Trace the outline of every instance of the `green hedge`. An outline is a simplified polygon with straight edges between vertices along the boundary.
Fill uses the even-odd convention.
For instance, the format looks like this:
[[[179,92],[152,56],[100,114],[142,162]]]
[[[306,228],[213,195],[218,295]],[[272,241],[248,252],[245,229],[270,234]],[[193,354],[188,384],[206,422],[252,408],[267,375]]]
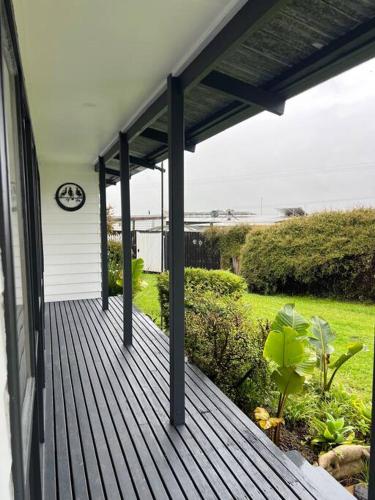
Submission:
[[[270,399],[270,393],[272,386],[267,364],[262,354],[268,331],[267,325],[254,324],[250,321],[247,306],[232,295],[218,297],[213,291],[194,293],[188,300],[191,306],[186,308],[185,319],[185,347],[189,360],[196,365],[237,404],[245,411],[250,412],[257,406],[267,404]],[[192,291],[188,288],[187,295]]]
[[[197,291],[210,291],[219,296],[226,296],[230,295],[236,299],[242,296],[246,288],[246,284],[243,278],[228,271],[214,270],[209,270],[198,268],[185,268],[185,287]],[[162,316],[165,326],[169,327],[169,278],[168,271],[159,275],[157,283]]]
[[[250,291],[266,294],[278,293],[299,294],[309,294],[359,300],[375,300],[375,209],[357,209],[349,212],[325,212],[304,217],[297,217],[276,225],[254,230],[248,235],[241,253],[241,274],[246,280]]]
[[[247,234],[251,231],[252,226],[242,224],[227,228],[221,228],[213,227],[204,232],[207,240],[211,242],[212,246],[218,248],[220,253],[221,269],[230,269],[231,271],[235,271],[236,263],[240,256],[242,247],[245,242]]]

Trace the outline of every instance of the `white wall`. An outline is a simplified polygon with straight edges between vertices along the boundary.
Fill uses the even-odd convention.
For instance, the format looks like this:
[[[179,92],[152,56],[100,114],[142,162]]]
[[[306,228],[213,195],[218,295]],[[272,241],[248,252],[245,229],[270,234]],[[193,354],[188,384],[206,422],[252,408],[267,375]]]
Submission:
[[[45,273],[45,301],[69,300],[83,298],[96,298],[101,296],[101,274],[99,196],[98,174],[93,169],[92,165],[48,163],[43,162],[40,166],[42,215]],[[65,182],[74,182],[80,185],[86,193],[86,203],[82,208],[74,212],[65,211],[58,206],[55,200],[56,189]]]
[[[9,398],[7,386],[7,367],[6,344],[4,313],[4,306],[3,293],[4,287],[2,267],[0,258],[0,434],[1,438],[0,455],[0,486],[1,498],[5,500],[9,500],[13,498],[13,485],[11,471],[11,466],[12,460],[10,438],[9,407]]]
[[[149,233],[137,232],[137,257],[144,259],[144,270],[151,272],[161,272],[161,233]]]

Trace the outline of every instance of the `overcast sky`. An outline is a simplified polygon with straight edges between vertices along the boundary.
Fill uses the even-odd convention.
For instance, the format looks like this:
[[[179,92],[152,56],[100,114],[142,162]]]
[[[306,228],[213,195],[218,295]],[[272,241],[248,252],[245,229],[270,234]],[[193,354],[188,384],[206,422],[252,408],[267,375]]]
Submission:
[[[216,209],[248,210],[259,214],[262,203],[263,214],[274,213],[277,208],[301,206],[308,212],[333,208],[349,208],[355,206],[375,206],[375,60],[372,60],[288,101],[284,115],[280,117],[264,112],[198,145],[195,154],[185,152],[185,211],[210,211]],[[131,179],[131,203],[133,215],[160,213],[160,173],[156,171],[144,171]],[[114,207],[116,213],[120,213],[119,185],[107,189],[108,202]],[[165,176],[165,203],[167,207],[167,176]]]

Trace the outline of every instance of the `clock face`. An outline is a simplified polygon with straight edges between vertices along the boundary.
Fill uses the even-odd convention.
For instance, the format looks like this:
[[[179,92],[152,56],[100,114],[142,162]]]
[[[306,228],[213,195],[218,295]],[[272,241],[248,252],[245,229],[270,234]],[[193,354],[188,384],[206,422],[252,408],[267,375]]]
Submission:
[[[55,197],[57,204],[63,209],[67,211],[75,211],[80,209],[84,204],[86,200],[86,196],[84,191],[81,186],[75,183],[68,182],[63,184],[59,186],[56,192]]]

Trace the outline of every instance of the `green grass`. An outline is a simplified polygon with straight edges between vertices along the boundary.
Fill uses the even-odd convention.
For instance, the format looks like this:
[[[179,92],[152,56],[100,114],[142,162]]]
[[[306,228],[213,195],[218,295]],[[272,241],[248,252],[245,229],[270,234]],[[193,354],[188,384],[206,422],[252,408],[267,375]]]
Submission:
[[[144,274],[144,279],[147,283],[147,287],[145,289],[138,293],[134,300],[135,306],[150,317],[156,324],[160,326],[160,307],[158,298],[157,283],[157,274]]]
[[[368,305],[360,303],[336,301],[338,300],[311,297],[289,296],[278,295],[274,296],[266,296],[254,294],[246,294],[245,301],[251,305],[251,314],[253,318],[273,318],[278,310],[286,303],[294,303],[298,311],[308,320],[314,315],[320,316],[329,322],[336,334],[336,339],[334,343],[335,351],[332,357],[333,361],[339,355],[346,352],[346,346],[353,341],[362,341],[367,348],[355,356],[342,367],[336,376],[336,383],[340,383],[360,394],[365,399],[371,399],[372,376],[374,345],[375,305]]]
[[[336,377],[336,383],[340,383],[360,394],[365,399],[371,399],[372,367],[373,363],[374,341],[375,306],[358,303],[337,301],[337,300],[310,297],[272,296],[266,296],[247,293],[244,300],[251,306],[251,315],[253,319],[262,318],[272,319],[280,308],[287,303],[294,303],[299,312],[308,319],[314,315],[319,315],[328,321],[336,332],[335,351],[333,358],[345,352],[347,344],[357,340],[366,344],[366,351],[360,353],[350,360],[341,368]],[[148,274],[144,276],[148,284],[147,288],[138,294],[135,300],[135,305],[141,310],[150,316],[156,323],[160,325],[160,309],[156,285],[157,275]]]

